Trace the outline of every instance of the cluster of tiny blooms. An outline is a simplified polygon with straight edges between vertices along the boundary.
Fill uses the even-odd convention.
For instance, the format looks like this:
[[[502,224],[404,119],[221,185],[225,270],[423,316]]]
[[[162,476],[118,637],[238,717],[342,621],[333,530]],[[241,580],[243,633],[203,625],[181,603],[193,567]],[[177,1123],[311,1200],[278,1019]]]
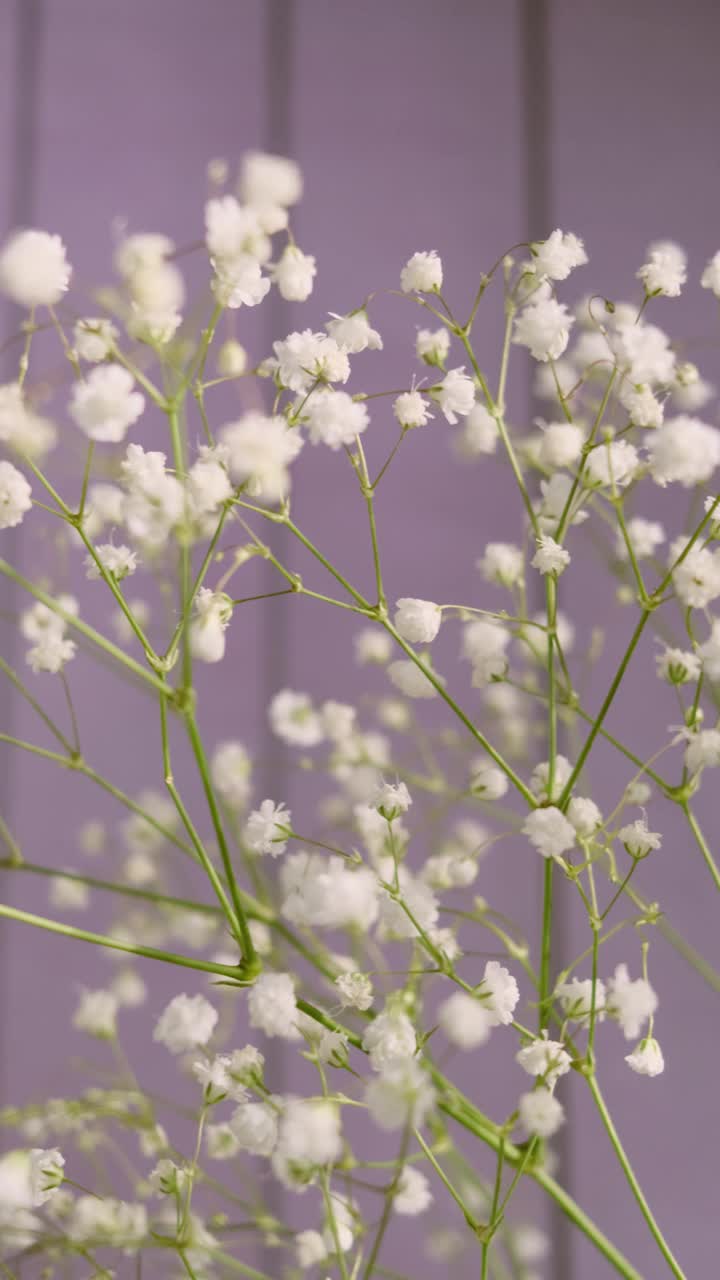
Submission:
[[[86,985],[70,994],[51,971],[43,977],[46,998],[65,1003],[85,1078],[64,1096],[5,1107],[0,1122],[11,1136],[0,1162],[0,1254],[3,1275],[19,1278],[26,1255],[57,1275],[166,1274],[191,1280],[400,1277],[396,1243],[414,1216],[429,1261],[499,1280],[541,1280],[555,1274],[547,1237],[519,1211],[521,1182],[554,1200],[616,1275],[640,1274],[556,1178],[555,1134],[575,1124],[568,1077],[587,1094],[617,1160],[617,1200],[637,1199],[659,1259],[646,1274],[684,1274],[648,1205],[600,1086],[605,1063],[652,1134],[659,1122],[652,1078],[664,1072],[662,974],[654,948],[675,945],[700,982],[720,978],[667,921],[674,904],[655,900],[654,869],[672,859],[678,884],[696,876],[720,889],[720,871],[696,811],[720,764],[720,441],[713,387],[658,323],[693,278],[683,249],[672,241],[650,243],[621,300],[592,291],[571,302],[569,279],[590,269],[582,238],[559,229],[500,258],[456,307],[437,248],[412,250],[383,289],[323,316],[311,308],[319,265],[292,230],[304,179],[293,160],[254,151],[234,171],[223,159],[208,165],[208,195],[189,249],[162,232],[124,230],[115,243],[111,273],[86,315],[68,247],[53,230],[15,229],[0,246],[0,294],[21,310],[16,376],[0,388],[0,573],[13,584],[11,627],[20,633],[0,667],[38,735],[1,737],[84,789],[85,817],[68,860],[23,844],[0,818],[8,880],[46,892],[46,915],[0,904],[0,913],[98,947]],[[516,536],[499,541],[478,505],[466,603],[431,598],[445,579],[408,548],[394,551],[390,584],[378,507],[410,449],[423,456],[447,448],[449,467],[504,468]],[[246,663],[255,601],[302,595],[308,631],[295,630],[292,598],[282,602],[292,650],[323,649],[328,609],[353,630],[348,671],[328,657],[321,690],[276,687],[263,713],[273,749],[259,769],[249,727],[212,738],[206,688],[217,705],[264,683]],[[85,727],[72,693],[93,659],[101,680],[131,680],[152,709],[157,767],[138,791],[83,754]],[[315,470],[343,478],[358,512],[365,581],[295,521],[294,493]],[[616,737],[612,711],[641,665],[667,709],[665,737],[650,749]],[[607,647],[582,622],[591,572],[633,620]],[[529,426],[505,413],[510,378],[530,364],[541,415]],[[296,326],[259,346],[251,316],[275,292]],[[408,331],[382,393],[384,318],[393,307]],[[503,332],[500,371],[486,369],[474,326],[480,313]],[[43,538],[43,574],[17,569],[18,541]],[[573,909],[576,956],[560,950],[552,916]],[[697,284],[720,300],[720,251],[706,264]],[[495,897],[487,866],[505,859],[510,891]],[[65,374],[47,378],[42,363],[51,347]],[[504,1058],[503,1108],[489,1078]]]

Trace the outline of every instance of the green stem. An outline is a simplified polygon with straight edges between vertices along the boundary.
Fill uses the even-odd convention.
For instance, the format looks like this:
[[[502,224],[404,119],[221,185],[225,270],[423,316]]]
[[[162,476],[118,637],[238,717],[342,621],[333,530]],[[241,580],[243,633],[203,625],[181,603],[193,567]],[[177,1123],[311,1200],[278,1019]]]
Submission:
[[[716,889],[720,889],[720,872],[700,826],[687,801],[680,806],[688,822],[692,833],[701,852],[712,878]]]
[[[653,1237],[676,1280],[687,1280],[684,1273],[663,1236],[639,1184],[625,1152],[595,1077],[590,1075],[587,1080],[594,1101],[622,1169]]]

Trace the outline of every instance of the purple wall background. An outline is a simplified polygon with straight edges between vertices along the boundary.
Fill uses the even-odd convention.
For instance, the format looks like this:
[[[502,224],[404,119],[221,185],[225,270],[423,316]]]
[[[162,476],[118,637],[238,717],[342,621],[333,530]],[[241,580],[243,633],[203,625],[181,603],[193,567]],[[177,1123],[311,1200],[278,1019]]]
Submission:
[[[365,3],[156,0],[63,0],[62,4],[7,0],[0,10],[0,223],[31,222],[63,233],[80,278],[91,281],[107,269],[111,219],[124,213],[133,229],[165,229],[181,244],[198,235],[205,164],[213,154],[235,159],[249,145],[288,149],[305,169],[306,195],[295,227],[300,244],[319,257],[318,286],[302,323],[355,306],[370,286],[390,284],[413,249],[436,246],[444,257],[450,299],[469,297],[475,275],[504,247],[559,224],[584,236],[592,261],[580,287],[625,297],[647,240],[668,234],[689,247],[692,278],[720,244],[716,65],[720,12],[709,0],[572,3],[370,0]],[[663,998],[659,1028],[669,1057],[666,1076],[649,1083],[629,1076],[617,1041],[601,1076],[645,1190],[689,1275],[713,1274],[717,1177],[710,1126],[717,1122],[715,998],[659,938],[652,947],[653,979]],[[468,600],[477,589],[474,554],[490,537],[512,537],[520,512],[495,463],[461,470],[451,463],[442,426],[409,443],[402,467],[389,475],[379,514],[389,594]],[[76,987],[97,964],[90,951],[12,925],[2,930],[2,1098],[14,1101],[71,1087],[65,1058],[78,1047],[66,1032]],[[216,739],[234,734],[256,744],[266,773],[274,766],[261,712],[269,692],[284,684],[339,698],[353,677],[347,620],[336,610],[325,614],[322,648],[289,642],[290,607],[277,600],[255,614],[255,626],[231,637],[238,672],[261,671],[261,680],[209,681],[201,719]],[[118,816],[89,785],[4,751],[2,809],[27,851],[46,864],[75,864],[74,835],[83,816]],[[572,1091],[564,1171],[573,1191],[649,1280],[664,1274],[639,1213],[615,1168],[604,1136],[578,1087]],[[124,753],[134,716],[144,713],[139,696],[84,659],[72,673],[86,755],[131,791],[161,783],[157,727],[150,727],[141,752]],[[665,906],[673,922],[718,961],[714,905],[696,852],[668,812],[666,849],[639,886]],[[365,542],[335,456],[319,450],[312,458],[313,479],[298,490],[297,520],[323,544],[347,542],[342,555],[351,580],[370,581]],[[614,714],[615,727],[639,753],[658,742],[672,713],[654,698],[650,640],[636,658],[636,692]],[[485,865],[482,891],[526,914],[539,890],[539,873],[509,847]],[[579,1240],[554,1223],[555,1280],[603,1280],[610,1268]],[[716,335],[717,315],[695,288],[665,312],[671,333]],[[408,353],[414,316],[383,302],[377,316],[388,346]],[[489,1048],[483,1064],[491,1113],[520,1086],[503,1080],[503,1052]],[[578,580],[575,610],[587,632],[614,605]],[[603,694],[599,678],[625,646],[632,622],[617,609],[591,705]],[[46,887],[5,878],[4,897],[30,909],[46,910]],[[532,416],[524,364],[517,361],[511,410],[519,424]],[[598,752],[603,767],[598,802],[611,798],[626,775]],[[39,741],[32,720],[14,704],[13,732]],[[717,350],[712,344],[697,353],[705,376],[717,379]],[[570,915],[564,921],[569,956],[587,943]],[[159,973],[156,1006],[177,989],[173,974]],[[298,307],[272,317],[276,334],[296,326]],[[486,365],[495,366],[497,315],[487,327]],[[38,572],[37,549],[18,547],[31,577]],[[305,601],[291,601],[293,626],[308,621]],[[252,340],[263,350],[270,336],[267,319]],[[713,810],[705,795],[700,811],[713,835]],[[377,457],[390,427],[377,419]],[[6,689],[0,690],[4,726],[10,713]],[[417,1259],[418,1275],[441,1270]]]

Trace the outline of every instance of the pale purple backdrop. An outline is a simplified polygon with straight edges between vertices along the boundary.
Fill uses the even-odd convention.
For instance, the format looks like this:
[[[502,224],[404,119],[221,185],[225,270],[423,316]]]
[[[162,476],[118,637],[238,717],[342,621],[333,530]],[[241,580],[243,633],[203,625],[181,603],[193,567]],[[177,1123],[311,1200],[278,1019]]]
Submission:
[[[626,297],[647,240],[668,235],[688,246],[693,278],[720,244],[720,174],[717,158],[719,9],[711,0],[572,2],[366,0],[361,5],[317,0],[153,0],[5,1],[0,10],[0,224],[32,223],[62,233],[81,281],[106,275],[112,218],[123,214],[133,230],[165,230],[181,244],[197,239],[206,161],[259,145],[289,152],[303,165],[307,190],[294,227],[300,243],[320,259],[317,287],[310,306],[277,308],[252,334],[258,352],[279,332],[355,306],[370,288],[395,284],[400,264],[416,249],[437,247],[446,263],[447,295],[464,305],[480,272],[507,246],[560,225],[584,236],[592,260],[581,287]],[[715,997],[659,937],[652,949],[653,980],[663,1001],[659,1026],[669,1062],[665,1077],[649,1082],[629,1075],[617,1032],[601,1075],[642,1183],[689,1276],[716,1274],[716,1088],[712,1067],[717,1045]],[[407,444],[403,467],[388,477],[379,513],[389,594],[470,600],[478,585],[472,562],[488,538],[513,537],[521,513],[495,462],[463,470],[451,464],[445,427]],[[210,738],[237,735],[255,744],[265,777],[274,776],[261,710],[270,692],[285,684],[337,698],[357,691],[347,619],[328,609],[321,643],[306,644],[306,602],[269,602],[231,642],[232,664],[202,702],[201,721]],[[78,1045],[67,1029],[78,983],[104,980],[90,949],[11,925],[2,929],[2,1095],[5,1102],[64,1092],[75,1080],[65,1062]],[[581,1088],[571,1081],[561,1178],[649,1280],[666,1273]],[[2,753],[4,815],[35,862],[78,865],[74,834],[83,816],[117,817],[117,811],[86,784],[6,751]],[[74,686],[86,755],[131,791],[161,782],[157,725],[129,755],[126,748],[140,697],[86,661]],[[716,905],[697,852],[671,814],[656,806],[669,838],[641,887],[666,908],[672,921],[717,961]],[[297,492],[296,518],[322,545],[332,545],[352,580],[371,586],[361,509],[350,507],[336,456],[317,451],[309,482]],[[622,699],[611,721],[639,754],[657,744],[673,711],[655,699],[650,640],[636,656],[634,695]],[[481,892],[525,913],[539,893],[539,869],[509,843],[507,854],[489,859]],[[710,338],[696,353],[706,376],[717,380],[717,315],[697,287],[662,313],[674,335]],[[545,1217],[555,1243],[554,1280],[604,1280],[611,1270],[580,1238]],[[521,1084],[503,1077],[503,1053],[491,1047],[477,1072],[490,1113],[500,1115]],[[378,315],[388,348],[404,351],[401,376],[406,377],[414,315],[383,302]],[[583,640],[613,606],[588,578],[577,581],[575,610]],[[590,703],[597,707],[603,677],[626,644],[633,622],[617,609]],[[3,897],[41,913],[47,906],[46,886],[4,876]],[[594,775],[599,803],[610,801],[627,775],[601,747]],[[1,689],[2,728],[38,741],[32,718]],[[535,413],[522,360],[513,376],[512,415],[520,425]],[[422,1277],[443,1269],[421,1257],[414,1228],[403,1239],[405,1265]],[[496,314],[480,326],[483,361],[493,369],[498,347]],[[562,923],[569,958],[588,943],[569,912]],[[41,574],[37,548],[14,540],[30,576]],[[177,989],[174,975],[161,970],[155,1005]],[[141,1039],[135,1047],[159,1078],[160,1062]],[[705,796],[699,809],[713,837],[713,804]],[[3,609],[19,607],[6,591]],[[477,1274],[472,1260],[458,1274]],[[386,419],[376,429],[391,439]]]

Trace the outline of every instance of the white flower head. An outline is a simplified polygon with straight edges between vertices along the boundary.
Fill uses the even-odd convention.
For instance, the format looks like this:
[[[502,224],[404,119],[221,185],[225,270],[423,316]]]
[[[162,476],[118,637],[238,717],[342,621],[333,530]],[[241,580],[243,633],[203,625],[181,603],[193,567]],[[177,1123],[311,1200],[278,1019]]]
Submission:
[[[225,654],[226,640],[225,633],[232,617],[233,607],[231,598],[223,592],[214,592],[210,589],[202,587],[197,593],[188,632],[190,652],[194,658],[207,663],[215,663],[221,661]]]
[[[668,297],[678,297],[687,278],[687,258],[683,248],[672,242],[664,241],[649,245],[646,260],[637,272],[638,278],[643,282],[646,292],[650,296],[662,295]]]
[[[464,373],[464,367],[459,367],[448,371],[441,383],[432,389],[431,394],[438,404],[447,421],[451,424],[455,424],[459,417],[463,417],[469,414],[475,405],[475,385],[473,379]]]
[[[350,354],[357,354],[367,349],[372,350],[381,350],[383,346],[382,338],[378,332],[370,326],[367,313],[364,308],[345,316],[331,315],[331,319],[325,323],[325,327],[330,337]]]
[[[576,842],[576,833],[574,828],[562,812],[555,806],[537,808],[528,815],[522,828],[523,832],[538,851],[545,858],[558,857],[573,847]]]
[[[565,233],[556,228],[546,240],[532,245],[532,268],[538,277],[561,281],[566,279],[572,270],[587,263],[588,259],[582,240],[572,233]]]
[[[32,229],[14,231],[0,251],[0,291],[21,307],[29,309],[39,306],[55,306],[68,288],[71,272],[71,268],[67,260],[65,247],[60,236]]]
[[[21,523],[25,515],[32,505],[31,486],[23,474],[10,462],[3,460],[0,464],[0,530],[16,527]]]
[[[427,644],[432,642],[438,634],[442,619],[442,612],[440,606],[431,601],[414,598],[402,597],[396,601],[395,625],[402,637],[411,644]]]
[[[135,387],[135,382],[131,373],[120,365],[111,363],[96,366],[83,380],[74,384],[69,409],[70,415],[75,423],[89,438],[98,442],[117,443],[124,439],[129,429],[142,415],[145,405],[145,398]]]
[[[530,563],[544,575],[560,575],[570,562],[571,558],[569,552],[549,535],[541,535],[538,541],[537,550]]]
[[[541,1036],[527,1042],[516,1054],[516,1061],[528,1074],[542,1080],[549,1089],[553,1089],[558,1079],[570,1071],[572,1060],[562,1043],[550,1040],[546,1030]]]
[[[245,839],[248,846],[255,854],[271,854],[275,858],[286,850],[288,837],[287,832],[291,825],[291,813],[283,804],[276,805],[271,799],[265,799],[257,810],[250,813],[245,828]]]
[[[76,1029],[100,1039],[114,1039],[116,1032],[116,1016],[118,1005],[117,998],[112,992],[103,989],[91,990],[83,988],[80,1001],[73,1017],[73,1025]]]
[[[622,827],[618,832],[618,837],[631,857],[637,860],[644,858],[651,852],[661,847],[662,839],[659,833],[649,831],[647,821],[644,817]]]
[[[542,362],[558,359],[566,349],[574,319],[565,305],[550,297],[543,297],[526,305],[515,319],[513,341],[528,348],[535,359]]]
[[[658,1005],[658,998],[650,983],[644,978],[630,980],[626,964],[621,964],[616,967],[614,975],[607,983],[606,1009],[608,1013],[617,1019],[626,1039],[635,1040],[641,1033],[645,1023],[653,1017]]]
[[[282,297],[287,301],[305,301],[312,292],[314,279],[316,272],[316,257],[305,254],[295,244],[287,244],[277,264],[272,268],[271,277]]]
[[[248,1006],[251,1026],[261,1030],[269,1037],[278,1037],[290,1040],[297,1040],[301,1038],[301,1033],[298,1027],[299,1012],[297,1007],[293,980],[290,974],[263,972],[248,992]]]
[[[47,1149],[33,1148],[30,1153],[30,1184],[33,1207],[40,1207],[51,1199],[64,1180],[64,1172],[65,1160],[61,1153],[58,1149]]]
[[[164,1010],[155,1027],[152,1039],[162,1044],[173,1054],[185,1052],[206,1045],[213,1034],[218,1018],[217,1011],[204,996],[198,995],[191,997],[184,993],[173,998]]]
[[[659,1075],[664,1071],[664,1057],[660,1045],[653,1037],[643,1039],[633,1052],[625,1057],[625,1060],[635,1073],[652,1077]]]
[[[546,1139],[552,1137],[562,1125],[565,1119],[563,1106],[548,1088],[540,1087],[531,1092],[523,1094],[519,1100],[518,1107],[520,1123],[528,1134]]]
[[[403,429],[411,429],[425,425],[432,416],[428,403],[419,390],[412,390],[401,393],[393,402],[393,412],[398,422]]]
[[[437,252],[433,250],[428,252],[416,252],[408,261],[402,270],[400,279],[402,291],[406,293],[419,292],[431,292],[439,290],[442,286],[443,278],[443,269],[442,262]]]

